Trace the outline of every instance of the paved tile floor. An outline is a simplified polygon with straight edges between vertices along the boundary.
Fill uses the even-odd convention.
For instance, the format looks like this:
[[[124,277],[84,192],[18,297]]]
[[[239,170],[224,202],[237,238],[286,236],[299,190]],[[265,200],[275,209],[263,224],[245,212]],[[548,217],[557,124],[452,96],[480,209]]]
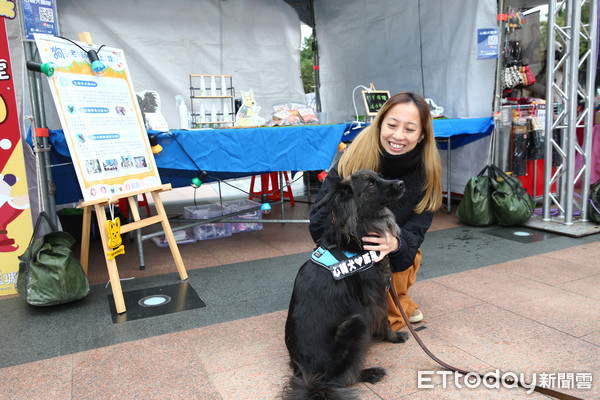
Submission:
[[[114,324],[110,318],[106,269],[98,241],[92,243],[89,279],[95,294],[78,305],[64,306],[57,311],[31,310],[16,296],[0,299],[1,334],[8,344],[2,352],[6,355],[0,369],[0,399],[276,399],[290,371],[283,335],[291,284],[300,261],[314,248],[305,223],[265,224],[262,230],[179,246],[192,285],[207,304],[206,308]],[[524,373],[528,381],[532,379],[582,399],[600,399],[600,243],[594,235],[577,239],[555,235],[545,236],[535,243],[502,239],[511,229],[496,227],[476,228],[463,226],[453,214],[439,212],[423,246],[424,258],[418,280],[410,292],[426,316],[418,333],[431,351],[444,361],[459,368],[481,372]],[[388,375],[377,385],[361,384],[356,386],[363,399],[543,399],[548,397],[519,388],[466,387],[466,382],[442,374],[443,369],[430,359],[412,337],[406,344],[374,343],[365,364],[385,367]],[[149,241],[143,243],[146,270],[140,270],[135,243],[127,243],[126,254],[117,259],[121,276],[125,291],[138,285],[159,285],[179,281],[169,248],[159,248]],[[164,197],[170,214],[181,213],[182,204],[189,203],[189,193],[178,191]],[[303,197],[294,207],[285,206],[285,218],[307,219],[309,206]],[[78,307],[84,312],[75,318],[66,316]],[[267,218],[280,218],[277,206]],[[200,321],[207,314],[215,318],[207,322]],[[213,201],[209,192],[201,200]]]

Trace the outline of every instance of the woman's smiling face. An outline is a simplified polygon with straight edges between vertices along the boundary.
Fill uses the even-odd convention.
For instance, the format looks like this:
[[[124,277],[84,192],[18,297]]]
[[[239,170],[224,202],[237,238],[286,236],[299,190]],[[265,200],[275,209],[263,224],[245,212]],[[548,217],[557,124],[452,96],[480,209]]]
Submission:
[[[390,108],[383,119],[380,130],[380,141],[382,146],[385,151],[392,155],[404,154],[414,149],[424,136],[418,108],[414,103],[410,102],[396,104]]]

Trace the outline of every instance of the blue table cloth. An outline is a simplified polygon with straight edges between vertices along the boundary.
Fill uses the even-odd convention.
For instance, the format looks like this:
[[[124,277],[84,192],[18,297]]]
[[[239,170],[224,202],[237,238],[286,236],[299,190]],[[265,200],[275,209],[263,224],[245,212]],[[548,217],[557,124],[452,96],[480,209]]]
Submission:
[[[177,130],[168,132],[148,131],[157,136],[158,142],[163,148],[162,153],[155,157],[162,183],[170,183],[174,188],[190,185],[191,180],[201,170],[207,171],[211,177],[204,182],[208,182],[218,179],[227,179],[278,171],[316,171],[328,169],[336,153],[339,143],[352,141],[367,124],[357,128],[355,124],[341,124],[231,129]],[[56,188],[56,203],[62,204],[80,201],[82,197],[65,138],[62,130],[50,130],[52,174]],[[451,149],[456,148],[490,134],[493,129],[493,118],[473,118],[471,119],[441,119],[433,121],[435,136],[440,139],[451,138]],[[445,148],[446,143],[438,143],[439,148]]]
[[[433,122],[434,135],[436,139],[440,139],[438,145],[440,149],[447,149],[448,138],[450,138],[451,150],[463,146],[469,143],[491,134],[494,128],[493,118],[489,117],[483,118],[444,119],[434,119]],[[343,141],[346,142],[352,141],[357,135],[361,131],[370,124],[362,124],[358,126],[355,124],[348,126],[343,136]]]
[[[159,143],[164,149],[155,158],[162,183],[169,183],[174,187],[188,186],[201,169],[209,172],[210,178],[204,182],[261,174],[266,172],[283,171],[304,171],[321,170],[329,168],[347,125],[343,124],[280,127],[185,130],[175,130],[168,132],[148,131],[156,135]],[[55,195],[57,204],[76,202],[83,199],[72,163],[69,150],[62,130],[50,130],[52,174],[57,190]],[[27,139],[31,145],[30,135]]]

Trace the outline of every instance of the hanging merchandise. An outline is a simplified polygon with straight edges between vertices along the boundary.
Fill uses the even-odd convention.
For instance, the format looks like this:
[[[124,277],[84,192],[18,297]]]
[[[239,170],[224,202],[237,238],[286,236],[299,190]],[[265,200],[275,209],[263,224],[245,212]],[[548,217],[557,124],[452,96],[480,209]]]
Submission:
[[[521,72],[523,82],[523,86],[529,86],[535,83],[536,79],[535,76],[531,70],[529,65],[523,65],[520,69],[520,74]]]
[[[527,118],[527,122],[529,143],[528,160],[537,160],[544,159],[544,132],[542,123],[536,114],[535,107],[533,113]]]
[[[503,85],[503,90],[509,90],[529,86],[535,83],[535,76],[532,72],[528,64],[523,63],[523,59],[522,48],[519,40],[509,39],[514,33],[514,29],[518,29],[522,28],[522,14],[514,9],[511,13],[513,22],[507,25],[508,31],[506,35],[506,40],[504,49],[505,57],[505,67],[501,77]]]
[[[513,119],[512,124],[513,143],[512,160],[512,171],[515,176],[521,176],[526,175],[527,171],[528,136],[528,129],[527,118],[523,117],[519,108],[517,117]]]
[[[517,65],[513,65],[505,67],[503,75],[503,89],[505,90],[509,89],[513,89],[522,85],[523,85],[523,79],[521,74]]]
[[[519,29],[523,28],[524,24],[524,18],[523,14],[520,10],[514,9],[510,9],[508,15],[508,28],[513,29]]]

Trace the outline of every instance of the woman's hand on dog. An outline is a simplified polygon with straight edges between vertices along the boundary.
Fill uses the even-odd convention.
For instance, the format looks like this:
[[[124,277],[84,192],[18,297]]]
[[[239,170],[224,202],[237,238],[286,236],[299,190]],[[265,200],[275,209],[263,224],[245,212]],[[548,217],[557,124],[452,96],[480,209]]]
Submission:
[[[378,262],[382,260],[390,253],[394,252],[398,250],[400,245],[398,238],[393,235],[387,230],[383,235],[378,233],[373,232],[369,232],[367,236],[363,237],[362,240],[364,244],[363,249],[367,251],[371,251],[371,250],[379,252],[379,255],[375,262]]]

